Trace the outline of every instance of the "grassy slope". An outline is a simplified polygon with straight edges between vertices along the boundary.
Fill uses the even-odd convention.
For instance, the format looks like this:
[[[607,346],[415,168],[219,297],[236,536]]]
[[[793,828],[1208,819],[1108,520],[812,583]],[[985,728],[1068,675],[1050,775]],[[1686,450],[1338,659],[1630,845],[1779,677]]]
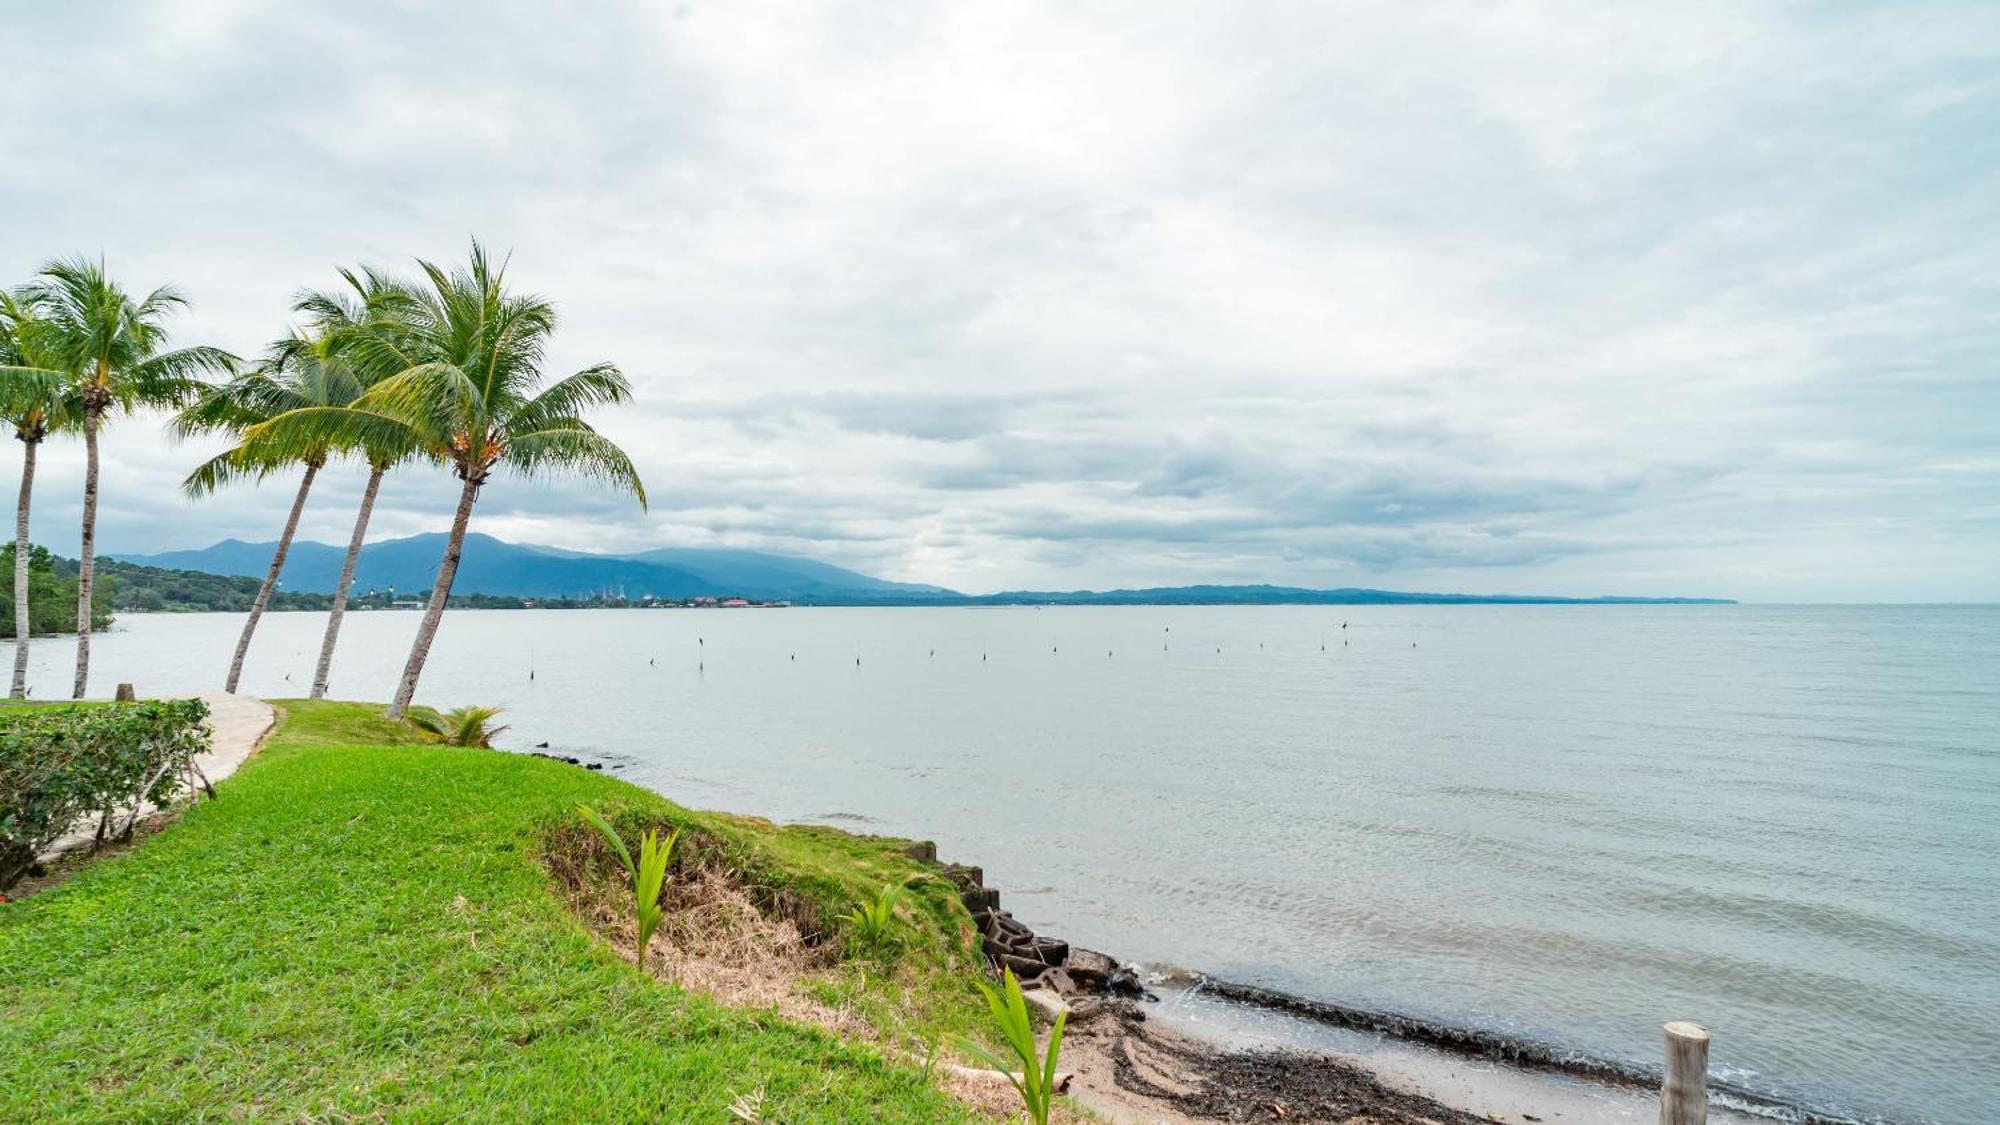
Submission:
[[[732,1096],[763,1086],[766,1110],[777,1120],[958,1120],[965,1111],[926,1085],[917,1070],[769,1014],[737,1011],[643,977],[582,928],[557,900],[534,853],[545,829],[584,803],[703,826],[830,905],[883,878],[914,872],[889,844],[689,813],[623,782],[537,758],[411,744],[363,705],[291,703],[278,736],[221,791],[137,852],[96,866],[61,888],[0,908],[0,1119],[392,1116],[398,1119],[725,1120]],[[923,1003],[969,996],[941,887],[921,893],[910,921],[912,994]],[[935,1036],[958,1022],[959,1003],[938,1006],[913,1033]],[[827,986],[886,1008],[898,1002],[857,983]]]

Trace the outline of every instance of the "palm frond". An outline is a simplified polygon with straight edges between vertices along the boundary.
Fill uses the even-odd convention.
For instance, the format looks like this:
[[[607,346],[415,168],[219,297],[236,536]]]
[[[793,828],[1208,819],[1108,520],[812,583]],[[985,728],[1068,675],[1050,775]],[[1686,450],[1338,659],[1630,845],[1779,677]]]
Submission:
[[[47,368],[28,366],[0,366],[0,417],[19,419],[29,415],[40,415],[46,429],[66,428],[55,424],[57,419],[67,417],[80,403],[74,393],[74,385],[67,373]]]
[[[278,460],[260,457],[238,447],[217,455],[197,466],[182,483],[182,489],[189,497],[200,498],[228,485],[245,481],[261,481],[275,473],[300,463],[293,459]]]
[[[648,503],[644,486],[629,456],[612,441],[574,419],[559,420],[554,427],[511,436],[508,440],[508,462],[520,475],[538,477],[561,472],[603,481],[632,494],[644,509]]]
[[[417,432],[447,440],[478,425],[486,406],[477,386],[461,367],[442,361],[419,364],[373,384],[355,403],[358,408],[401,420]]]
[[[509,728],[505,725],[493,727],[491,720],[500,714],[504,708],[474,705],[456,708],[441,715],[426,709],[411,711],[405,719],[428,739],[442,744],[465,747],[491,749],[491,740]]]
[[[197,346],[161,353],[130,365],[119,382],[124,389],[117,393],[121,402],[129,409],[135,406],[178,407],[190,402],[209,386],[204,377],[208,375],[232,376],[238,372],[239,358],[220,348]]]
[[[172,286],[162,286],[136,301],[108,276],[103,261],[77,257],[48,262],[36,277],[20,290],[14,312],[27,314],[35,323],[36,366],[62,371],[75,383],[91,387],[91,401],[123,407],[185,405],[201,392],[206,374],[233,372],[236,358],[217,348],[198,347],[167,351],[166,317],[186,307],[186,299]]]
[[[298,408],[249,427],[243,432],[242,447],[262,447],[262,458],[304,460],[315,450],[357,451],[370,458],[387,457],[390,464],[412,453],[440,456],[445,452],[403,420],[353,405]]]
[[[420,258],[415,279],[406,282],[376,271],[342,271],[340,288],[301,293],[294,304],[325,343],[323,357],[345,369],[363,388],[345,415],[304,408],[245,432],[299,446],[313,440],[365,451],[376,464],[390,464],[412,452],[452,463],[465,478],[482,480],[502,463],[530,477],[563,471],[607,481],[645,501],[644,487],[628,456],[581,419],[594,408],[629,401],[632,387],[616,366],[603,362],[544,386],[543,365],[557,318],[553,304],[541,297],[507,289],[507,264],[475,239],[465,265],[451,268]]]
[[[615,365],[606,362],[581,370],[550,385],[525,403],[515,415],[514,428],[529,431],[543,429],[556,420],[581,417],[590,408],[627,402],[633,393],[630,383]]]

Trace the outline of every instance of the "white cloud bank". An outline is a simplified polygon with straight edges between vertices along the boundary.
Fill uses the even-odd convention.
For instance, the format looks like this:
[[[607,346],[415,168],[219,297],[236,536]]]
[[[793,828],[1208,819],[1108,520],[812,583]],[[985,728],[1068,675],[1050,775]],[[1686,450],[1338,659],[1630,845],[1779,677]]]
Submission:
[[[286,327],[290,295],[346,264],[459,258],[471,234],[513,251],[513,276],[562,308],[556,365],[616,359],[638,383],[642,402],[603,421],[636,456],[656,501],[650,515],[580,487],[499,482],[482,502],[481,531],[581,547],[724,543],[779,549],[968,589],[1248,580],[1477,590],[1712,594],[1762,599],[1996,600],[2000,587],[2000,9],[1983,5],[1183,4],[358,4],[336,8],[181,1],[32,8],[0,25],[0,283],[22,280],[51,255],[100,251],[133,287],[175,280],[197,301],[177,337],[252,352]],[[138,420],[109,435],[104,540],[115,551],[272,536],[287,498],[281,486],[190,506],[175,485],[204,449],[174,446]],[[438,528],[456,491],[443,479],[409,473],[384,494],[379,535]],[[37,537],[66,546],[81,453],[56,445],[46,460]],[[342,541],[359,481],[334,478],[308,514],[306,535]]]

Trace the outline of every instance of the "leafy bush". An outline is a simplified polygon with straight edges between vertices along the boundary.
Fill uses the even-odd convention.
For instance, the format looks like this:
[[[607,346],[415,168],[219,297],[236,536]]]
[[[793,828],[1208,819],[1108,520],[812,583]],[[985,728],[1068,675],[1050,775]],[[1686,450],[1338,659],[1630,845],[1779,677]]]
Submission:
[[[906,889],[897,883],[884,886],[873,901],[859,904],[846,915],[850,941],[859,950],[865,952],[879,952],[887,946],[896,907]]]
[[[9,887],[31,868],[42,850],[94,814],[106,825],[118,811],[133,809],[141,800],[164,803],[186,782],[192,756],[207,749],[206,705],[198,699],[74,707],[9,709],[0,713],[0,890]]]
[[[678,829],[661,844],[657,829],[651,829],[641,840],[640,856],[636,863],[617,831],[599,814],[587,806],[579,806],[580,814],[609,841],[632,880],[637,928],[637,957],[639,966],[643,969],[649,940],[663,919],[663,911],[659,901],[674,847],[679,837]]]
[[[411,711],[405,719],[432,742],[463,747],[491,748],[492,740],[509,728],[505,725],[493,726],[490,722],[502,712],[502,707],[464,706],[440,715],[427,711]]]
[[[973,1040],[961,1039],[961,1047],[1007,1077],[1022,1097],[1027,1114],[1036,1125],[1046,1125],[1052,1108],[1060,1045],[1067,1019],[1067,1011],[1058,1016],[1052,1028],[1044,1061],[1038,1058],[1032,1025],[1020,985],[1011,969],[1005,969],[1001,988],[997,989],[983,981],[977,981],[991,1013],[1011,1051],[1021,1064],[1021,1072],[1017,1075],[1010,1064]]]

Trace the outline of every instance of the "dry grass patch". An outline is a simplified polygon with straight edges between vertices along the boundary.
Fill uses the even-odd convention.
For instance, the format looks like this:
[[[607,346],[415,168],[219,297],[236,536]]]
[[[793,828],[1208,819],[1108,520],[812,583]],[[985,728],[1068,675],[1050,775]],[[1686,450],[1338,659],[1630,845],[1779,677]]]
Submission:
[[[735,867],[712,837],[683,829],[661,900],[666,914],[648,949],[649,971],[655,976],[737,1007],[774,1010],[784,1017],[811,1023],[843,1036],[875,1038],[872,1027],[847,1006],[828,1005],[809,985],[841,969],[840,945],[824,930],[819,907],[795,892],[758,886]],[[553,831],[543,860],[562,888],[569,907],[628,961],[638,960],[630,889],[610,847],[597,833],[581,825]]]

